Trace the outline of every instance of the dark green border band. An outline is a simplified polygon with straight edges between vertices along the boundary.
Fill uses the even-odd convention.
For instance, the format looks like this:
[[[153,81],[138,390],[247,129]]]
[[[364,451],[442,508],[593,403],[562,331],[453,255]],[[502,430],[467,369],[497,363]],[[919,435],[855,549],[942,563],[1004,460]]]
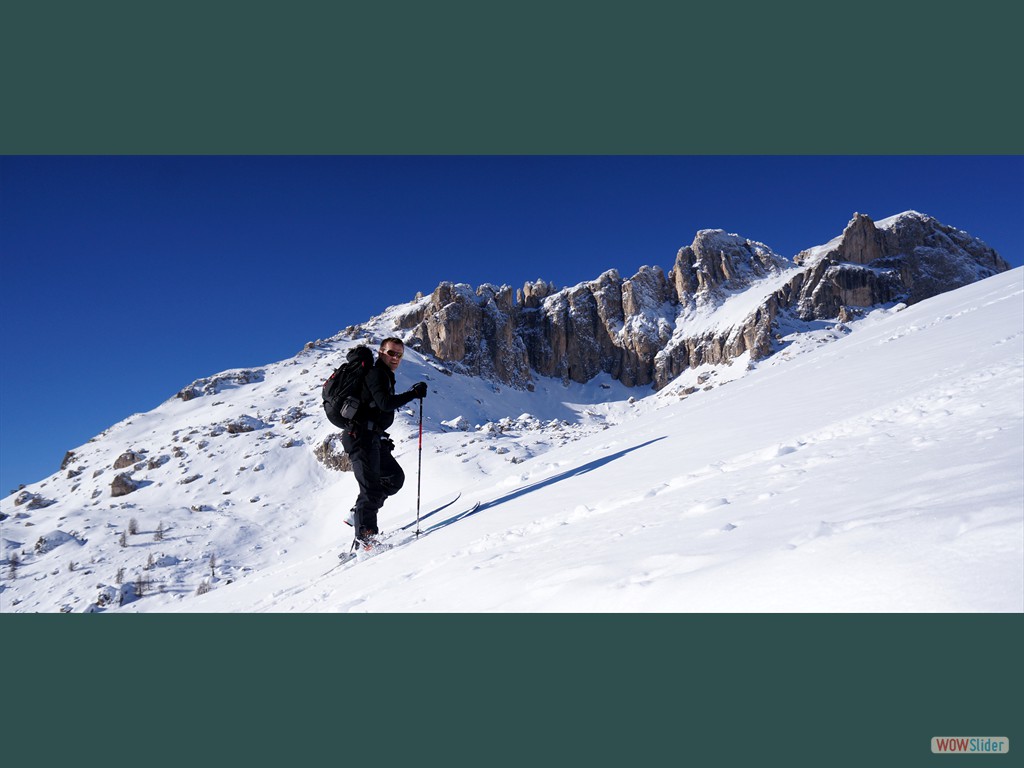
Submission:
[[[1022,151],[1017,28],[994,3],[978,3],[953,15],[932,4],[866,2],[828,12],[820,3],[759,4],[721,3],[695,9],[639,0],[632,3],[525,1],[494,8],[479,2],[394,2],[382,7],[345,2],[180,2],[153,5],[124,0],[90,3],[49,1],[4,5],[0,19],[0,64],[4,107],[0,143],[7,153],[222,154],[530,154],[1008,154]]]
[[[360,759],[474,765],[556,763],[611,765],[929,765],[931,736],[996,733],[1020,741],[1019,699],[1011,684],[1019,672],[1020,616],[1011,615],[947,616],[795,615],[584,615],[284,616],[76,616],[4,617],[6,757],[15,765],[55,751],[70,757],[99,757],[115,765],[205,763],[281,764]]]

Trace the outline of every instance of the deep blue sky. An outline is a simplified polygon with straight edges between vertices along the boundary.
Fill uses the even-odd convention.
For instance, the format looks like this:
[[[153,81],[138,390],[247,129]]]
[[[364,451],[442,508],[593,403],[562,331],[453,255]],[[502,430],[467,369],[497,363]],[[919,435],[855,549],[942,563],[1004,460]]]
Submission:
[[[520,285],[540,277],[561,287],[592,279],[613,266],[627,277],[645,264],[671,268],[677,249],[691,242],[696,229],[719,227],[765,243],[786,257],[838,235],[856,210],[878,219],[912,208],[983,238],[1015,267],[1024,264],[1024,157],[531,157],[7,157],[0,158],[0,346],[0,494],[55,472],[64,454],[130,414],[151,409],[195,379],[230,368],[267,364],[295,354],[308,339],[324,338],[443,281]]]

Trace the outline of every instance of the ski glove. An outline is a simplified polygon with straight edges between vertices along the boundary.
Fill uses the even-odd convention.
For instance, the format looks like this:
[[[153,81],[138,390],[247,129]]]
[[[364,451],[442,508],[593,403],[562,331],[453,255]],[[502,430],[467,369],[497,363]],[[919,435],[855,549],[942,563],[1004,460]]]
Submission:
[[[425,398],[427,393],[428,388],[426,382],[419,382],[414,384],[410,391],[413,393],[414,398],[421,399]]]
[[[390,452],[393,452],[395,448],[395,445],[393,441],[390,437],[385,435],[381,437],[380,443],[382,448]]]

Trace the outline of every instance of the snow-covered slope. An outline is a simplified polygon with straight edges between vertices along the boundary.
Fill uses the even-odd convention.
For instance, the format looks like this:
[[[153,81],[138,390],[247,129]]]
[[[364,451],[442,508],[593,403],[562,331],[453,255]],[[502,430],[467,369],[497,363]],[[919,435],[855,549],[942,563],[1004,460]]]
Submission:
[[[914,305],[877,310],[860,320],[793,335],[782,352],[758,363],[694,369],[657,394],[630,390],[602,376],[582,386],[543,379],[532,393],[444,372],[443,366],[410,350],[398,373],[400,388],[428,380],[420,487],[423,539],[373,558],[329,571],[352,537],[341,521],[357,492],[351,474],[327,470],[313,453],[333,431],[319,410],[319,384],[354,339],[316,343],[288,361],[197,382],[192,399],[173,398],[148,414],[136,414],[75,451],[64,471],[1,501],[3,560],[2,611],[686,611],[1024,611],[1024,270],[1017,269]],[[381,510],[381,527],[393,531],[415,520],[417,491],[417,409],[407,407],[392,430],[407,486]],[[111,482],[125,471],[141,486],[126,496],[111,498]],[[112,469],[128,450],[130,467]],[[457,503],[430,514],[460,491]]]

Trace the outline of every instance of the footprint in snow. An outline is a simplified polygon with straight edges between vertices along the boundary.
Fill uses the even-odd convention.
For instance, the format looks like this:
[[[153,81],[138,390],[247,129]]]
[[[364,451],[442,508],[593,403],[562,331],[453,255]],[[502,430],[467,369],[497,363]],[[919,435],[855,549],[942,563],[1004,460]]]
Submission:
[[[699,515],[704,514],[716,508],[730,504],[729,500],[725,498],[713,499],[701,502],[687,509],[684,514],[691,515]]]
[[[644,498],[651,498],[660,494],[670,488],[670,484],[664,483],[650,489],[644,494]]]
[[[777,444],[764,450],[761,455],[761,460],[768,461],[794,453],[807,444],[800,442],[795,445],[791,444]]]

